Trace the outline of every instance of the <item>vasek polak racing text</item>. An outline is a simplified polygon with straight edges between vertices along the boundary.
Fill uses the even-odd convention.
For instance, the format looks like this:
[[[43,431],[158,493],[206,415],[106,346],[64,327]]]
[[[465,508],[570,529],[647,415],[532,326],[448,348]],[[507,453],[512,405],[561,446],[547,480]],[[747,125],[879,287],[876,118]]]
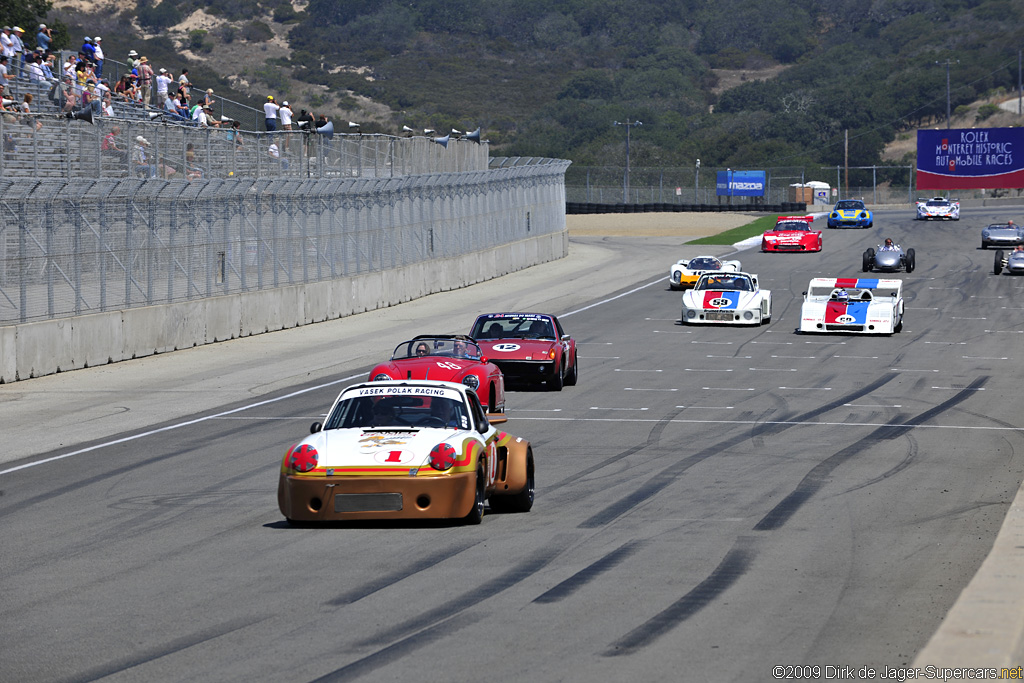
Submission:
[[[958,136],[943,139],[935,146],[935,165],[942,167],[971,166],[1009,166],[1013,163],[1012,149],[1013,141],[989,141],[989,133],[985,130],[960,130]]]
[[[772,668],[772,677],[777,680],[890,680],[897,681],[920,680],[932,681],[969,680],[1024,680],[1024,667],[941,667],[932,665],[921,667],[891,667],[887,666],[873,667],[868,666],[806,665],[785,666],[777,665]]]

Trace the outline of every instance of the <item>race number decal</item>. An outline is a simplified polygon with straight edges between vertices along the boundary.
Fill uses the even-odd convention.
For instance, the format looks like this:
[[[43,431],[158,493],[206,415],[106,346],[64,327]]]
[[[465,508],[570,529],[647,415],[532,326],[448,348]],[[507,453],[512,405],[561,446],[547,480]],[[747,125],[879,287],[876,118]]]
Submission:
[[[494,351],[503,352],[512,352],[516,351],[520,349],[520,345],[513,343],[500,343],[496,344],[492,347]]]
[[[727,306],[730,304],[730,300],[726,298],[716,298],[709,301],[708,304],[710,307],[719,308]]]
[[[374,461],[383,464],[407,464],[413,461],[414,455],[411,451],[393,450],[389,451],[384,450],[374,453]]]
[[[842,315],[836,318],[836,322],[840,324],[853,324],[856,320],[854,316],[846,314],[847,315]]]
[[[436,364],[440,367],[446,369],[453,370],[457,370],[462,369],[462,366],[456,363],[447,361],[438,361]]]

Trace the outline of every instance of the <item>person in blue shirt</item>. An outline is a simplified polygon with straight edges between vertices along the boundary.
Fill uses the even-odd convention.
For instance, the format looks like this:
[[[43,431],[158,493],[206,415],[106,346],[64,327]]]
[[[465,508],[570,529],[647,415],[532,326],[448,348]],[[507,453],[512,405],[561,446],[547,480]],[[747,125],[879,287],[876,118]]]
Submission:
[[[44,52],[49,52],[52,41],[52,29],[47,28],[45,24],[40,24],[36,37],[37,47]]]

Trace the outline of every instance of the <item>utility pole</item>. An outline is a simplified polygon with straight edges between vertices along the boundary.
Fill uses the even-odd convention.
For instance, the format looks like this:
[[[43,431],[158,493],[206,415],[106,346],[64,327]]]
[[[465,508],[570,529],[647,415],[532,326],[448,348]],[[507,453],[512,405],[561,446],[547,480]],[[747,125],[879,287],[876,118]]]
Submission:
[[[612,125],[625,126],[627,134],[626,143],[626,164],[624,176],[623,195],[623,204],[628,203],[629,187],[630,161],[630,129],[633,127],[643,126],[642,122],[637,120],[630,122],[628,118],[625,122],[614,121]]]
[[[844,198],[849,196],[849,190],[848,173],[849,169],[848,162],[848,129],[845,129],[844,134],[844,179],[843,196]]]
[[[950,66],[954,63],[959,64],[959,60],[952,61],[948,59],[944,62],[935,61],[935,64],[940,65],[944,64],[946,66],[947,84],[947,109],[946,113],[947,125],[948,130],[950,127],[951,110],[950,101]]]

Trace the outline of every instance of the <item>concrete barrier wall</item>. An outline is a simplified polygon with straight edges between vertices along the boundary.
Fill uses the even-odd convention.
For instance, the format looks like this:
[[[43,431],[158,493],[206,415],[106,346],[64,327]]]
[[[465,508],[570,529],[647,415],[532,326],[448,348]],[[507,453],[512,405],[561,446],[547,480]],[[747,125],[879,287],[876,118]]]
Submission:
[[[415,263],[405,267],[346,278],[222,296],[213,298],[0,327],[0,383],[8,382],[114,362],[324,321],[409,301],[430,294],[459,288],[563,257],[568,253],[568,234],[566,230],[452,258]]]

